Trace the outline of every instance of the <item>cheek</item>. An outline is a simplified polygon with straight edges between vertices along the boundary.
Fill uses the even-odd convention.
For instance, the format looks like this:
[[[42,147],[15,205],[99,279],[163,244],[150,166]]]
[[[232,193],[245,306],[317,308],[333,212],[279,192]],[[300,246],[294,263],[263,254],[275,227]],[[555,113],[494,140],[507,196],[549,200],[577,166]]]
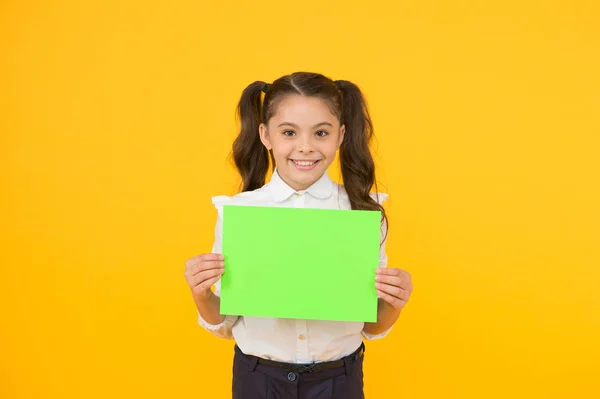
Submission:
[[[285,143],[274,143],[273,148],[273,152],[276,159],[281,158],[287,158],[290,154],[291,151],[290,146]]]
[[[334,158],[337,152],[338,147],[336,143],[335,142],[331,142],[324,146],[323,147],[321,151],[327,158]]]

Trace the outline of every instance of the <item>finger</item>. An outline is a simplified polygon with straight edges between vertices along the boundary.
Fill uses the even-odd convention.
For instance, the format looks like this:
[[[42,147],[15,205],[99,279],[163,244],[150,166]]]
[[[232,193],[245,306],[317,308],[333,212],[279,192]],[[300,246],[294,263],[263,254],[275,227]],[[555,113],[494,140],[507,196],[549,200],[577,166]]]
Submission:
[[[380,283],[376,283],[376,287],[378,290],[402,300],[407,300],[410,293],[406,290],[396,286],[385,284]]]
[[[377,282],[388,284],[399,287],[406,290],[412,290],[412,284],[410,279],[395,276],[379,275],[375,277]]]
[[[390,285],[401,286],[402,282],[403,282],[401,278],[401,277],[394,275],[377,275],[375,279],[378,282],[388,284]]]
[[[204,281],[200,284],[192,288],[192,292],[199,293],[205,292],[206,291],[210,289],[220,278],[220,276],[217,276]]]
[[[225,257],[221,254],[215,254],[211,253],[209,254],[201,254],[194,257],[186,261],[186,267],[191,265],[195,265],[201,261],[216,261],[223,260]]]
[[[207,265],[203,262],[201,262],[201,263],[187,267],[185,271],[184,272],[184,276],[186,276],[186,278],[190,278],[197,275],[202,272],[209,270],[222,269],[224,268],[224,265],[221,265],[218,261],[214,264],[210,263]]]
[[[216,278],[220,278],[224,271],[223,269],[214,269],[210,270],[204,271],[195,275],[190,278],[190,286],[197,287],[201,285],[208,280]]]
[[[377,290],[377,292],[378,296],[388,303],[394,308],[399,309],[403,308],[406,302],[396,297],[379,290]]]
[[[378,267],[376,270],[377,275],[387,275],[398,276],[401,274],[402,270],[396,268]]]
[[[219,269],[225,268],[224,267],[224,262],[222,261],[203,261],[198,264],[193,266],[191,270],[194,275],[206,270]]]
[[[199,255],[200,259],[201,260],[205,261],[218,260],[223,260],[224,258],[225,257],[221,254],[214,253],[211,253],[207,254],[203,254]]]
[[[408,285],[412,285],[412,277],[407,271],[399,269],[391,268],[385,268],[381,267],[376,270],[376,276],[394,276],[399,277],[402,281]]]
[[[378,267],[376,270],[376,274],[379,275],[394,275],[410,279],[410,274],[406,271],[401,269],[395,268],[382,267]]]

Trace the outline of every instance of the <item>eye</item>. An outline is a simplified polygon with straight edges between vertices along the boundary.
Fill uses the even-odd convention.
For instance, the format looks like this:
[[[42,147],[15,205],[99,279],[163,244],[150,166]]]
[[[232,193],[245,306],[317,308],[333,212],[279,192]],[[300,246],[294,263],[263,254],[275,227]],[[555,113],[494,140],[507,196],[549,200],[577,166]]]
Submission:
[[[328,132],[323,130],[319,130],[321,131],[317,131],[316,134],[319,137],[326,137],[328,134]]]
[[[283,135],[286,136],[290,137],[295,135],[295,132],[292,130],[285,130],[287,131],[283,131]]]

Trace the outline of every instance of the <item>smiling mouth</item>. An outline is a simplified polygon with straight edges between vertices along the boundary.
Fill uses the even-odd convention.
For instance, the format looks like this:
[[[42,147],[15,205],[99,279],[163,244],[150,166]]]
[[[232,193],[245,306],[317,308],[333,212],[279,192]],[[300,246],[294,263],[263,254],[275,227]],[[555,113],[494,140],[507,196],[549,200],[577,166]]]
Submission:
[[[311,166],[319,162],[319,160],[293,160],[292,158],[292,162],[298,166],[304,166],[306,167]]]
[[[296,169],[303,170],[310,170],[314,168],[321,161],[319,160],[297,160],[291,159],[292,162],[296,168]]]

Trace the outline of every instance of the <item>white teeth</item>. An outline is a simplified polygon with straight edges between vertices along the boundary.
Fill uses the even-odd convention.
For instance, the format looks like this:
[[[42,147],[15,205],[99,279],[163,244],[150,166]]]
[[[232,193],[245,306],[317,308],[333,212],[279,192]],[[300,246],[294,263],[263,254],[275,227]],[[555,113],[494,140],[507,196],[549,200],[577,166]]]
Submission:
[[[294,161],[297,165],[302,166],[310,166],[317,162],[315,161]]]

